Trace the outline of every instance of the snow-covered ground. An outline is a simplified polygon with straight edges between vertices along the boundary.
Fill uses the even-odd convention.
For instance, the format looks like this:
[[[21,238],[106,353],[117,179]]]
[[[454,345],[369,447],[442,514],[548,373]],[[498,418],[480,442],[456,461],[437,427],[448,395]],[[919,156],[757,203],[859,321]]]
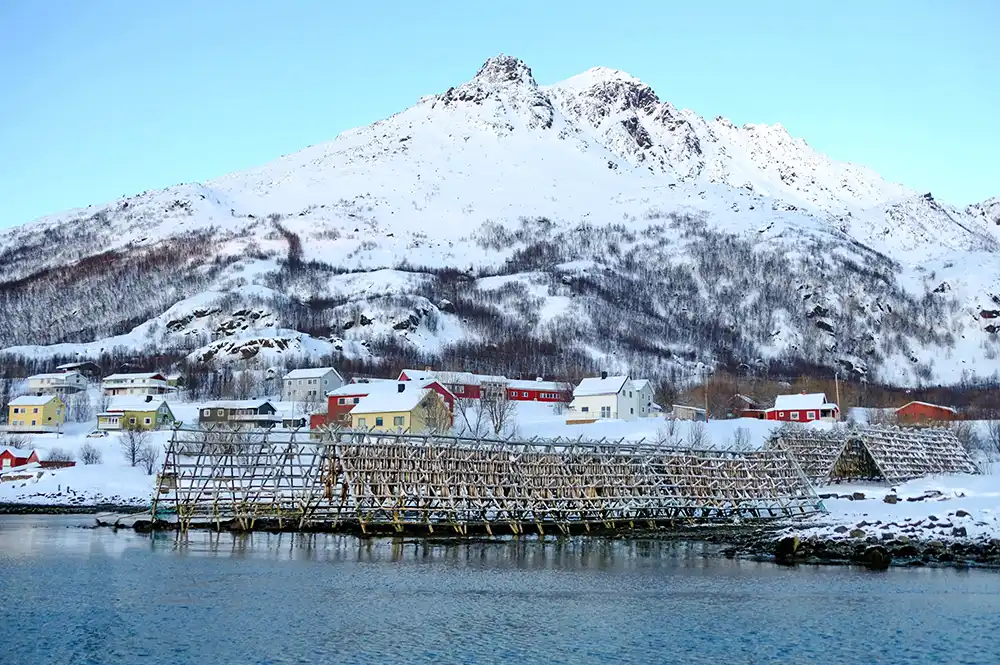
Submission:
[[[838,539],[905,536],[913,540],[949,540],[963,538],[1000,538],[1000,461],[982,460],[984,475],[939,475],[915,480],[896,487],[871,484],[842,484],[816,488],[819,495],[836,495],[823,501],[830,514],[819,516],[790,530],[801,537],[816,536]],[[68,424],[65,433],[32,435],[29,444],[44,461],[58,447],[78,460],[73,468],[46,470],[34,478],[0,483],[0,503],[63,504],[89,504],[104,503],[149,505],[153,490],[153,479],[143,468],[130,466],[123,453],[120,434],[111,432],[107,438],[86,438],[93,426],[89,423]],[[516,438],[563,438],[588,440],[665,442],[677,445],[760,448],[778,423],[751,419],[713,420],[703,424],[677,420],[672,424],[663,417],[600,421],[590,424],[567,425],[568,414],[548,404],[520,403],[510,432]],[[177,417],[190,424],[197,420],[197,404],[172,402],[171,407]],[[84,465],[79,461],[80,448],[87,442],[101,450],[102,464]],[[151,443],[162,453],[171,431],[151,432]],[[896,498],[894,503],[885,502],[887,494]]]
[[[4,478],[30,475],[30,478],[0,483],[0,503],[23,503],[53,505],[89,505],[107,503],[122,505],[148,505],[151,499],[154,480],[141,466],[131,467],[122,450],[120,433],[110,433],[106,438],[88,438],[87,433],[93,430],[93,423],[68,423],[63,434],[38,434],[29,436],[26,448],[35,450],[40,460],[47,460],[56,449],[69,453],[76,461],[76,467],[43,470],[34,465],[4,472]],[[88,443],[95,447],[101,454],[101,464],[84,465],[80,459],[80,449]],[[164,447],[170,436],[169,430],[149,433],[149,442],[159,453],[161,463]]]
[[[913,480],[895,487],[870,484],[843,484],[817,488],[819,495],[835,494],[836,498],[823,499],[829,515],[815,518],[805,525],[789,529],[801,538],[814,536],[836,540],[866,539],[871,536],[889,540],[903,536],[915,541],[985,539],[1000,538],[1000,463],[985,464],[984,475],[937,475]]]

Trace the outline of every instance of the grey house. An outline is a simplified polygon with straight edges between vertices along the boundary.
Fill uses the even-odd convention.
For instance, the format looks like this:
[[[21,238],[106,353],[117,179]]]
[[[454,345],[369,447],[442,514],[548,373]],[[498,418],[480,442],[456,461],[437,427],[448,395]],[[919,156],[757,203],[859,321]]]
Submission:
[[[268,400],[231,400],[205,403],[199,409],[199,425],[206,428],[222,426],[235,427],[263,427],[270,428],[281,423],[282,419],[277,413],[276,409]]]

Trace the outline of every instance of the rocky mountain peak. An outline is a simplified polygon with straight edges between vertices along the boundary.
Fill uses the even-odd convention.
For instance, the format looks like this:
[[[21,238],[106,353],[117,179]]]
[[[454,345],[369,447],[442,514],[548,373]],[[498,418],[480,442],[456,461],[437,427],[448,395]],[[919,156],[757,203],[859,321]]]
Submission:
[[[479,70],[473,80],[475,83],[498,85],[515,83],[516,84],[526,84],[532,87],[537,87],[530,68],[521,60],[512,56],[501,54],[488,59]]]

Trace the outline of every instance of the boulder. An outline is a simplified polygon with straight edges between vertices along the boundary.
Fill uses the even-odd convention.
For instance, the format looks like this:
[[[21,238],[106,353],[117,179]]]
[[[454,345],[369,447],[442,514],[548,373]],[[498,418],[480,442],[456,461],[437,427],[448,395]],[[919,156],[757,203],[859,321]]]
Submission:
[[[835,533],[839,533],[840,534],[849,532],[849,528],[845,526],[842,525],[837,527],[834,530]]]
[[[798,551],[800,544],[799,538],[794,536],[781,538],[775,545],[773,554],[778,561],[786,560],[794,555]]]
[[[850,537],[855,538],[864,538],[867,536],[867,532],[862,529],[854,529],[849,532]]]
[[[964,527],[953,527],[952,530],[952,536],[957,537],[967,537],[967,529]]]
[[[883,547],[879,545],[875,545],[867,548],[864,553],[863,558],[865,565],[872,570],[884,570],[888,568],[892,562],[892,558],[888,551]]]
[[[852,495],[853,500],[864,500],[866,499],[866,495],[862,492],[854,492]]]
[[[960,518],[967,517],[971,517],[970,513],[967,512],[963,510],[958,510],[955,512],[955,516]]]
[[[899,502],[899,497],[894,494],[888,494],[883,498],[883,502],[889,504],[895,504]]]

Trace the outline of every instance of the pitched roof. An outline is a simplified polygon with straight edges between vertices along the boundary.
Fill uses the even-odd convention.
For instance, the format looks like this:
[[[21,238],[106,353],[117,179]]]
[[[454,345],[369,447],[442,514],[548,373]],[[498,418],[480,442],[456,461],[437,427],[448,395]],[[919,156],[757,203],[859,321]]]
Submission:
[[[18,458],[28,458],[35,452],[34,449],[20,449],[12,448],[8,446],[0,446],[0,454],[5,452],[9,452],[13,457]]]
[[[434,392],[427,389],[411,389],[401,392],[394,390],[377,390],[362,398],[359,402],[351,411],[352,415],[398,412],[408,412],[413,410],[429,395]]]
[[[573,390],[573,397],[616,394],[621,390],[625,383],[630,378],[626,375],[619,376],[608,376],[607,378],[595,377],[590,377],[582,379],[579,385]]]
[[[774,406],[772,410],[797,410],[812,409],[831,408],[836,405],[830,405],[827,401],[825,393],[816,393],[804,394],[782,395],[776,397]]]
[[[387,379],[372,379],[371,381],[346,384],[336,389],[326,392],[327,396],[357,396],[366,395],[374,391],[385,390],[389,387],[393,390],[397,390],[398,381]]]
[[[51,400],[58,399],[56,395],[42,395],[38,396],[34,395],[26,395],[15,398],[9,402],[9,406],[42,406],[48,404]]]
[[[82,376],[79,372],[73,371],[66,371],[68,372],[43,373],[32,375],[26,378],[29,380],[36,379],[36,380],[47,379],[57,379],[64,380],[68,377],[75,376]]]
[[[911,401],[895,410],[899,411],[908,407],[912,405],[918,405],[925,406],[937,409],[945,410],[954,414],[958,411],[952,407],[941,405],[920,401]]]
[[[137,379],[157,379],[165,381],[165,377],[160,373],[116,373],[104,377],[104,381],[114,380]]]
[[[110,397],[108,405],[104,412],[122,412],[126,411],[139,412],[150,412],[158,410],[166,401],[162,398],[153,397],[151,401],[146,401],[145,397],[127,396]]]
[[[504,376],[498,375],[482,375],[469,372],[438,371],[426,370],[403,369],[400,374],[401,378],[404,373],[410,381],[426,380],[437,380],[443,384],[478,385],[485,383],[507,383],[508,379]]]
[[[332,372],[340,379],[340,373],[333,367],[325,367],[323,368],[305,368],[293,370],[284,375],[283,379],[296,379],[317,378],[321,378],[331,372]]]
[[[646,379],[638,379],[632,381],[633,388],[637,391],[640,391],[644,389],[650,384],[650,380]]]
[[[270,405],[274,408],[270,401],[261,399],[262,400],[224,400],[205,402],[199,405],[199,409],[208,408],[235,409],[258,409],[266,404]]]

